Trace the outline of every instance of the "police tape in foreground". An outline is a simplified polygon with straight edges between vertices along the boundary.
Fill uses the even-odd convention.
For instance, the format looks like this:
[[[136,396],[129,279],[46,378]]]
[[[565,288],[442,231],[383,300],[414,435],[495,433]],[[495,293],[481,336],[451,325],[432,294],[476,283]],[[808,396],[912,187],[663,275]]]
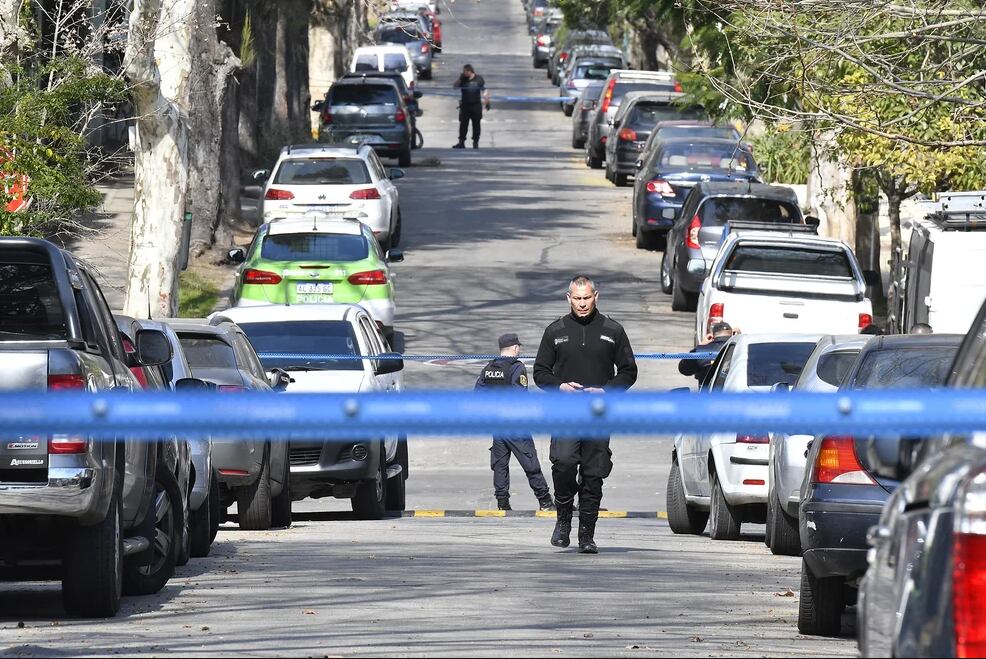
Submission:
[[[794,392],[769,394],[685,393],[530,394],[510,393],[434,392],[352,394],[198,393],[0,393],[0,437],[70,434],[105,438],[120,437],[211,436],[282,439],[348,439],[389,435],[504,435],[526,433],[576,437],[606,436],[611,434],[660,435],[679,433],[763,433],[779,431],[802,434],[893,435],[923,436],[949,432],[986,431],[986,392],[974,390],[928,390],[920,391],[858,391],[830,394]]]
[[[397,353],[386,353],[375,356],[363,355],[357,355],[346,353],[296,353],[274,352],[261,352],[257,355],[263,360],[279,359],[305,361],[350,361],[373,360],[435,361],[445,362],[464,361],[488,361],[502,357],[498,354],[462,354],[408,355]],[[665,352],[663,353],[642,353],[634,355],[635,359],[642,360],[713,360],[718,356],[716,352],[695,353]],[[534,360],[537,356],[531,355],[518,356],[519,360]]]
[[[529,103],[562,104],[574,103],[576,99],[569,97],[553,96],[549,97],[513,95],[491,94],[490,99],[497,102]],[[458,91],[430,90],[421,89],[424,96],[436,96],[449,97],[459,99],[462,94]]]

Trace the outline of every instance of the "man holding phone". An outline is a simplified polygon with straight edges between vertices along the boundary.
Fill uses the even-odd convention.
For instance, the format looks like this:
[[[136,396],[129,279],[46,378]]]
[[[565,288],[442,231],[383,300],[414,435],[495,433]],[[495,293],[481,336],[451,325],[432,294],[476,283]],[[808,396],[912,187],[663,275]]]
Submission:
[[[470,64],[465,64],[458,80],[454,83],[454,87],[461,90],[461,99],[459,109],[459,140],[452,148],[465,148],[465,142],[470,122],[472,126],[472,141],[474,149],[479,148],[479,142],[481,131],[481,123],[483,112],[483,105],[488,111],[490,106],[489,94],[485,88],[485,82],[482,76],[477,75],[474,69]]]
[[[534,381],[542,390],[572,393],[602,394],[608,391],[621,391],[630,388],[636,381],[637,369],[632,348],[623,327],[597,311],[598,292],[594,283],[588,276],[579,275],[570,282],[567,295],[571,310],[569,314],[555,321],[546,328],[534,364]],[[597,553],[594,534],[602,493],[603,480],[609,475],[613,467],[609,445],[609,437],[552,437],[550,448],[557,520],[550,544],[566,548],[570,543],[571,527],[575,495],[579,494],[579,553]]]

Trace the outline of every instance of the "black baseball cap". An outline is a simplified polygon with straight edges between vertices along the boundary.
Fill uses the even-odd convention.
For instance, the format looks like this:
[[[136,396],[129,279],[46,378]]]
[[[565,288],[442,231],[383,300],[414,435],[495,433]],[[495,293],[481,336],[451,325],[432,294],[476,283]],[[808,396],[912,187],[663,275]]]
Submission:
[[[500,350],[521,344],[518,335],[515,333],[507,333],[500,336],[498,340]]]
[[[730,324],[726,322],[721,321],[713,324],[710,329],[712,334],[716,335],[723,332],[731,332],[732,328]]]

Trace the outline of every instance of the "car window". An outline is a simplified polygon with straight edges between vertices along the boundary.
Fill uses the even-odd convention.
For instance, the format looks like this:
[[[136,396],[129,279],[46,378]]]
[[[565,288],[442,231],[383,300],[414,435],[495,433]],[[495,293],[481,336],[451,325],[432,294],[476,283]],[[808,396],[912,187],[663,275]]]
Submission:
[[[684,142],[680,143],[664,143],[659,155],[658,166],[663,171],[671,170],[684,172],[705,171],[733,171],[741,173],[752,173],[756,171],[755,164],[750,154],[732,144],[723,144]]]
[[[181,345],[191,368],[222,368],[237,369],[238,367],[234,351],[232,347],[216,335],[187,333],[183,332],[179,334]]]
[[[797,381],[804,366],[815,347],[815,343],[782,342],[784,343],[760,343],[752,344],[748,347],[747,364],[747,387],[769,387],[780,382],[793,386]]]
[[[326,355],[352,355],[357,356],[361,354],[352,325],[345,321],[279,321],[277,322],[243,323],[238,326],[247,334],[265,369],[281,368],[286,370],[297,369],[336,370],[362,370],[362,365],[359,360],[330,359]]]
[[[619,103],[622,98],[628,93],[634,91],[666,91],[670,92],[674,90],[675,84],[672,82],[667,83],[649,82],[622,82],[618,80],[613,88],[612,101],[614,104]]]
[[[36,263],[0,263],[0,337],[8,339],[31,339],[54,340],[67,338],[68,332],[66,320],[51,267],[39,254]]]
[[[915,346],[915,347],[874,350],[865,354],[851,385],[856,389],[887,389],[930,388],[943,386],[958,348],[949,346]]]
[[[84,268],[80,268],[79,272],[84,282],[84,287],[91,300],[90,304],[98,324],[102,327],[101,331],[105,339],[106,345],[118,359],[125,360],[125,354],[113,316],[99,286]]]
[[[383,352],[382,346],[378,340],[375,330],[371,325],[371,321],[365,316],[361,316],[358,321],[361,332],[368,347],[368,354],[375,357]],[[375,359],[371,363],[371,368],[375,371],[379,366],[379,360]]]
[[[330,104],[334,106],[343,105],[398,105],[398,91],[390,85],[371,85],[357,84],[355,85],[344,85],[334,86],[330,92]]]
[[[730,272],[747,272],[845,278],[853,278],[853,273],[847,254],[844,250],[824,250],[783,246],[759,245],[746,245],[740,244],[730,254],[723,269]]]
[[[387,172],[384,168],[382,163],[376,153],[372,149],[367,152],[367,161],[371,169],[375,174],[378,179],[384,179],[388,178]]]
[[[355,65],[353,70],[357,72],[364,71],[378,71],[378,55],[375,53],[361,53],[357,55]]]
[[[390,71],[405,72],[409,68],[407,56],[401,53],[384,53],[384,71]]]
[[[276,261],[300,261],[304,260],[323,261],[357,261],[367,258],[369,249],[366,238],[362,235],[304,233],[306,234],[285,234],[269,235],[264,238],[261,250],[261,258]]]
[[[657,132],[655,140],[664,140],[686,138],[697,139],[701,138],[712,139],[722,139],[739,140],[739,135],[735,129],[727,127],[701,126],[669,126],[660,128]]]
[[[274,183],[292,185],[349,185],[370,183],[370,178],[366,166],[362,160],[355,158],[310,158],[306,159],[291,159],[282,162],[275,176]]]
[[[717,371],[711,386],[711,390],[722,390],[731,367],[732,359],[735,349],[735,344],[731,344],[726,349],[722,356],[720,363],[719,370]]]
[[[641,102],[634,104],[625,125],[638,130],[650,130],[660,121],[691,118],[695,112],[674,105],[665,103]]]
[[[379,31],[377,41],[380,43],[385,43],[406,44],[424,40],[424,37],[420,31],[409,26],[404,27],[388,28]]]
[[[785,223],[800,222],[801,214],[796,204],[789,202],[769,199],[751,198],[719,198],[713,197],[705,200],[698,212],[703,226],[721,226],[730,221],[748,221]]]
[[[858,355],[858,351],[835,351],[824,354],[820,357],[815,369],[817,377],[824,382],[835,387],[839,387],[851,369]]]
[[[233,332],[232,336],[234,348],[237,356],[237,361],[247,370],[251,372],[255,376],[262,379],[266,379],[266,372],[253,347],[246,335]]]
[[[613,68],[617,68],[619,65],[615,63],[611,65],[596,64],[586,65],[578,65],[572,77],[576,79],[601,80],[605,80]]]

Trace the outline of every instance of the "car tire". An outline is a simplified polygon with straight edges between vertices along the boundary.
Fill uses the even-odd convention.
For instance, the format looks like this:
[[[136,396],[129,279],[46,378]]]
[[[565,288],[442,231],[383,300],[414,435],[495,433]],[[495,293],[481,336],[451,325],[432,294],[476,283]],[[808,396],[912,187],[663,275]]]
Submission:
[[[668,260],[668,248],[666,243],[662,257],[660,278],[661,280],[661,289],[664,294],[672,294],[673,279],[672,281],[671,270]]]
[[[75,528],[68,533],[63,548],[62,577],[62,595],[64,608],[69,615],[88,618],[106,618],[115,616],[119,610],[122,593],[123,573],[123,546],[121,509],[119,495],[114,487],[114,494],[105,518],[96,525]]]
[[[409,147],[400,152],[398,159],[398,163],[400,167],[407,167],[411,166],[412,160],[411,148]]]
[[[209,496],[203,501],[198,510],[192,511],[190,515],[190,555],[194,558],[206,558],[211,552],[213,520],[212,522],[211,490]]]
[[[613,179],[614,184],[618,187],[626,187],[628,184],[628,177],[626,174],[618,172],[614,174]]]
[[[773,504],[773,493],[772,490],[768,492],[768,497],[765,529],[764,544],[769,549],[771,548],[772,534],[772,517],[775,513],[775,507]]]
[[[573,135],[572,142],[572,149],[584,149],[585,145],[585,141]]]
[[[586,155],[586,164],[589,168],[594,169],[602,169],[604,165],[603,159],[598,157],[594,156],[591,150],[587,150]]]
[[[271,524],[272,528],[277,528],[286,529],[291,527],[292,521],[292,503],[290,483],[290,466],[289,461],[286,456],[283,471],[282,481],[284,484],[281,493],[272,499],[272,505]]]
[[[552,81],[553,83],[553,77],[550,66],[546,68],[546,78]]]
[[[395,462],[401,466],[401,473],[389,479],[386,491],[386,510],[389,512],[403,512],[406,508],[406,482],[408,475],[408,458],[407,441],[405,437],[398,440]]]
[[[128,595],[150,595],[159,592],[168,582],[174,574],[180,541],[182,506],[181,494],[175,476],[166,468],[158,468],[155,478],[154,498],[142,528],[150,531],[151,536],[149,549],[129,557],[124,561],[123,578],[123,594]]]
[[[191,511],[190,503],[186,500],[186,504],[181,513],[182,520],[181,527],[181,534],[176,557],[176,567],[182,567],[187,565],[191,557],[191,525],[190,521]]]
[[[636,246],[638,249],[642,249],[650,251],[655,251],[660,248],[662,236],[656,232],[644,230],[638,227],[635,234],[636,238]]]
[[[769,547],[774,555],[795,556],[800,556],[802,553],[798,519],[790,516],[775,498],[771,500],[768,515],[767,526],[770,537]]]
[[[391,236],[391,248],[397,247],[400,245],[402,228],[402,215],[399,207],[398,209],[398,214],[394,230]]]
[[[270,530],[272,521],[272,508],[270,466],[270,451],[265,449],[260,473],[254,483],[249,486],[238,488],[236,494],[239,527],[244,530]]]
[[[845,606],[843,597],[844,579],[840,577],[817,578],[813,575],[806,563],[802,560],[800,595],[798,619],[798,632],[805,635],[831,637],[840,635],[842,614]]]
[[[710,518],[711,522],[710,529],[710,538],[714,540],[736,540],[740,539],[741,518],[738,510],[729,504],[725,498],[717,475],[712,473],[712,488]]]
[[[424,80],[432,80],[432,70],[433,69],[430,68],[423,70],[421,72],[421,78]]]
[[[682,290],[678,279],[676,277],[672,283],[672,293],[671,307],[673,311],[695,311],[697,306],[697,296],[691,295]]]
[[[213,471],[210,481],[210,488],[208,502],[210,509],[210,544],[214,543],[218,533],[220,524],[224,521],[220,493],[219,481],[215,471]]]
[[[566,117],[572,117],[574,110],[574,106],[570,103],[564,103],[563,110]]]
[[[638,233],[637,219],[635,214],[631,214],[631,237],[637,237]]]
[[[356,493],[351,500],[353,511],[359,519],[368,520],[374,520],[381,519],[385,513],[387,497],[387,482],[384,463],[385,457],[381,455],[374,478],[360,483],[357,487]]]
[[[676,458],[673,458],[667,486],[667,494],[668,520],[672,533],[677,534],[702,535],[708,523],[709,515],[708,511],[702,511],[688,505],[685,496],[680,469]]]

